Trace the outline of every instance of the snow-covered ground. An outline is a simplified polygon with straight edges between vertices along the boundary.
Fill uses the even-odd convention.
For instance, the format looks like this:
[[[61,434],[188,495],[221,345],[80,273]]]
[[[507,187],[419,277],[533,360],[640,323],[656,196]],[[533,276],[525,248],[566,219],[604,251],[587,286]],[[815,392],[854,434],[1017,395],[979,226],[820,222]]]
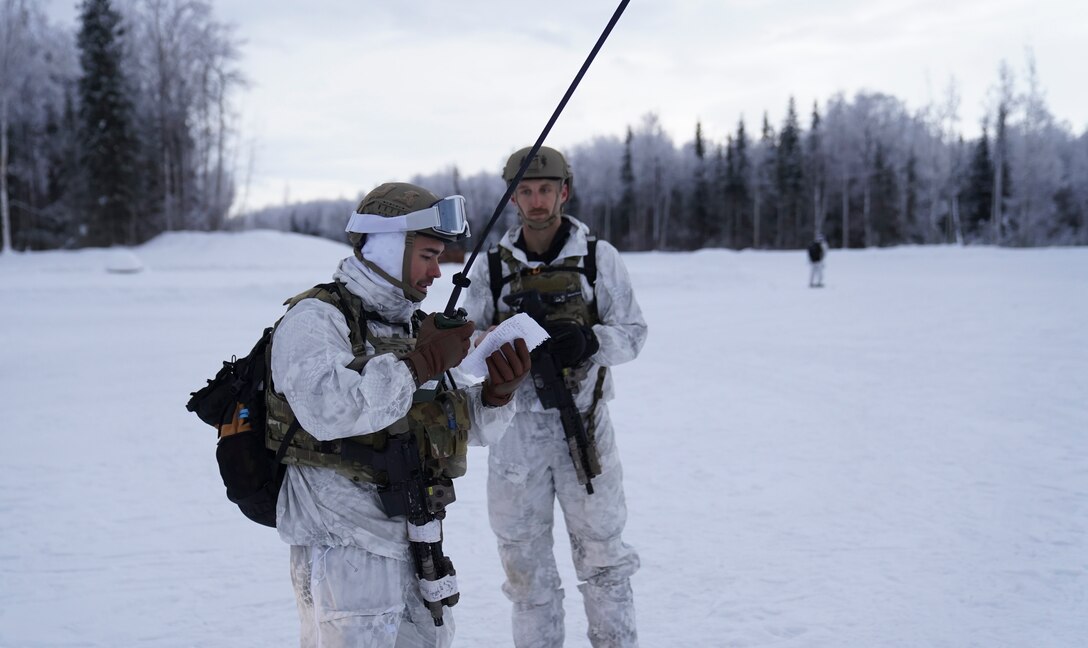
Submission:
[[[1088,645],[1088,249],[903,248],[830,253],[826,289],[808,289],[805,253],[729,252],[625,255],[651,331],[641,358],[616,370],[619,395],[612,408],[623,458],[630,516],[626,537],[641,553],[642,568],[634,580],[643,647],[702,646],[850,647],[897,646],[1074,647]],[[0,646],[291,646],[297,643],[297,621],[287,569],[287,550],[274,531],[250,523],[225,499],[214,459],[215,433],[183,409],[188,396],[231,354],[245,354],[261,329],[280,316],[282,300],[328,277],[347,246],[293,235],[252,231],[239,234],[168,234],[136,249],[0,255],[0,520]],[[447,547],[462,582],[455,646],[510,646],[509,609],[484,503],[485,450],[474,448],[447,523]],[[555,538],[566,589],[568,647],[589,645],[563,530]],[[439,310],[449,289],[445,282],[426,303]]]

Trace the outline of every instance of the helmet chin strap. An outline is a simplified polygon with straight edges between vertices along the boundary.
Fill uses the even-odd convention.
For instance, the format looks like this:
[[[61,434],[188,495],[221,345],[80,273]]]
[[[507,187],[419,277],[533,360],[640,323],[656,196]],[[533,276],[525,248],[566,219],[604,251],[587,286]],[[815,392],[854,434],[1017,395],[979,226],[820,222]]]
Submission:
[[[520,218],[523,225],[531,229],[538,230],[545,230],[551,227],[558,219],[558,214],[554,213],[545,221],[534,221],[527,219],[523,216]]]
[[[412,253],[415,238],[417,233],[414,231],[408,231],[405,235],[405,242],[403,259],[402,276],[404,279],[401,285],[405,297],[416,303],[422,302],[425,298],[426,294],[414,287],[411,283],[411,275]]]
[[[545,230],[550,228],[559,220],[561,213],[562,205],[557,197],[557,204],[550,216],[543,221],[534,221],[527,218],[519,206],[518,213],[520,222],[525,226],[534,230]]]

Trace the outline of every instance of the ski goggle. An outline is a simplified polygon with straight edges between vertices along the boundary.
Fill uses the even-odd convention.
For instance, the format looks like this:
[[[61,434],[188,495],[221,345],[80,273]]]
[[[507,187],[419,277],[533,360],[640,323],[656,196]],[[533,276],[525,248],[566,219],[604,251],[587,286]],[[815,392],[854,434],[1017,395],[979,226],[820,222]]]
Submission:
[[[373,214],[352,213],[347,224],[345,231],[366,234],[425,230],[430,229],[442,235],[460,237],[469,236],[470,230],[467,218],[465,197],[459,195],[453,195],[440,200],[428,208],[399,216],[384,216]]]

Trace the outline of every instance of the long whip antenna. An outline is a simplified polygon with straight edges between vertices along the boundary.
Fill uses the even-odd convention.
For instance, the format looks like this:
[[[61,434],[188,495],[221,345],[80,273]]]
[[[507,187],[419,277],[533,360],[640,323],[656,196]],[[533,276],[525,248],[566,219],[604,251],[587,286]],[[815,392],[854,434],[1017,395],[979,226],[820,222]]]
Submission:
[[[479,254],[491,230],[501,214],[532,160],[534,158],[583,77],[627,6],[630,0],[621,0],[617,8],[539,136],[529,152],[522,161],[517,172],[510,182],[503,196],[499,201],[493,214],[481,234],[477,243],[463,269],[453,277],[454,289],[444,311],[446,317],[454,317],[456,313],[456,305],[462,290],[471,283],[467,276],[468,271]]]

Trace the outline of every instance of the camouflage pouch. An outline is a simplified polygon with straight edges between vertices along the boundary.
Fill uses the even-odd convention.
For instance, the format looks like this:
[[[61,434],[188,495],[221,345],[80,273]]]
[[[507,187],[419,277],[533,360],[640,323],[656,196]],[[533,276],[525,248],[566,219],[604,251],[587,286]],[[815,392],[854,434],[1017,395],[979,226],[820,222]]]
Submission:
[[[412,429],[416,432],[424,461],[438,468],[438,473],[450,479],[463,476],[467,470],[468,431],[470,424],[470,419],[468,398],[462,390],[441,392],[433,400],[414,404],[408,416],[413,419]]]

